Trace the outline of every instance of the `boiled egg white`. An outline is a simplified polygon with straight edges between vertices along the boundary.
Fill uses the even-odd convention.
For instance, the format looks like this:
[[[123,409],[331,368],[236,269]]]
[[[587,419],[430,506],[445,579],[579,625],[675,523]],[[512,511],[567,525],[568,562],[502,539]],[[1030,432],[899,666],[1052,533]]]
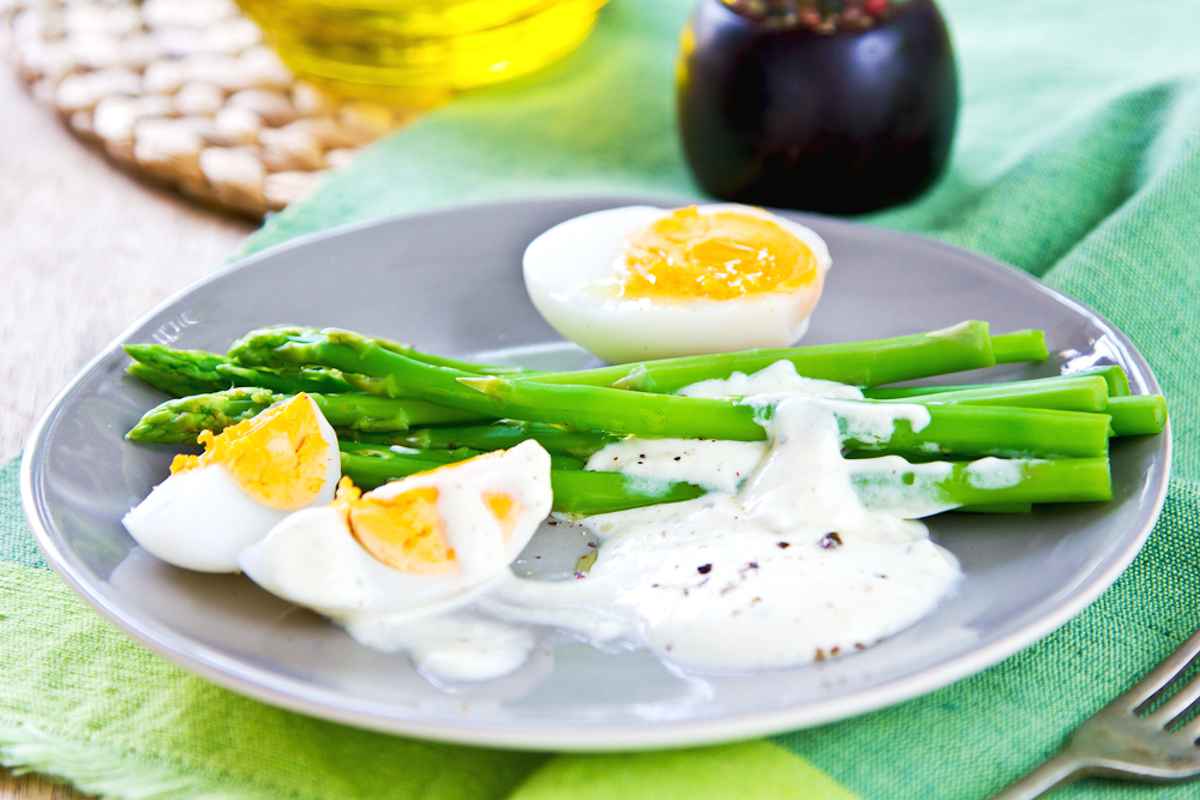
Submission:
[[[455,605],[504,574],[551,509],[550,455],[532,439],[506,451],[498,451],[407,477],[362,494],[345,479],[333,504],[296,513],[279,523],[264,540],[242,553],[241,568],[252,580],[273,594],[349,624],[374,615],[421,614]]]
[[[790,345],[801,337],[820,298],[826,274],[832,263],[826,243],[811,229],[758,208],[731,204],[713,204],[669,210],[647,206],[621,207],[583,215],[558,224],[533,240],[525,251],[523,265],[526,288],[535,307],[556,331],[609,362],[624,362],[672,356]]]
[[[202,455],[178,455],[171,464],[171,475],[123,517],[124,526],[139,544],[159,559],[187,569],[208,572],[236,572],[240,552],[266,535],[274,525],[303,507],[331,502],[341,472],[337,436],[311,397],[301,393],[215,435],[205,430],[198,439],[207,448]]]

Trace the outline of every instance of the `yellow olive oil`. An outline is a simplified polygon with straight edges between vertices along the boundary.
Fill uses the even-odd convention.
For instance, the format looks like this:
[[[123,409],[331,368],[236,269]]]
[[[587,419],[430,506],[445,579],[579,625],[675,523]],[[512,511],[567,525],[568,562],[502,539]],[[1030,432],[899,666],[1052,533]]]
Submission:
[[[348,95],[419,106],[434,103],[448,93],[507,80],[539,69],[575,49],[588,35],[605,0],[238,0],[245,12],[262,28],[268,40],[295,74]]]

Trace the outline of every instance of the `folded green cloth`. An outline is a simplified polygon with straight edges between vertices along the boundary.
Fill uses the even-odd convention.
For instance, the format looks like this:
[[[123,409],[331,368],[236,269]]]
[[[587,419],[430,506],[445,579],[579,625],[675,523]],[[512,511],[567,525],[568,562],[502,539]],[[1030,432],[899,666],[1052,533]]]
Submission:
[[[936,190],[909,207],[875,216],[873,222],[922,232],[1008,260],[1098,309],[1128,333],[1151,361],[1171,400],[1177,449],[1174,479],[1163,517],[1136,563],[1090,609],[1041,643],[981,674],[919,699],[853,720],[743,744],[660,753],[592,756],[509,753],[426,743],[366,733],[282,711],[225,692],[162,661],[101,621],[45,568],[20,518],[13,465],[0,470],[0,756],[6,764],[56,774],[86,790],[119,797],[342,798],[574,798],[981,798],[1051,753],[1070,729],[1168,653],[1200,623],[1200,271],[1200,53],[1195,32],[1200,6],[1192,0],[1006,0],[946,0],[961,61],[965,107],[952,169]],[[456,101],[374,147],[307,201],[272,219],[247,245],[252,250],[330,225],[417,209],[502,197],[600,191],[693,194],[673,131],[671,77],[677,34],[691,0],[614,0],[584,50],[535,77]],[[1196,785],[1148,791],[1089,782],[1060,796],[1196,797]]]

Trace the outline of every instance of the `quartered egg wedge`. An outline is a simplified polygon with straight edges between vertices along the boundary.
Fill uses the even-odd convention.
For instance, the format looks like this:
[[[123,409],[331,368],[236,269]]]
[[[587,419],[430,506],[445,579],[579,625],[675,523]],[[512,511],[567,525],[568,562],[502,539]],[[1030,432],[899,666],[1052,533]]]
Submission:
[[[124,525],[138,543],[160,559],[181,567],[206,572],[234,572],[240,552],[266,535],[274,525],[298,509],[331,501],[341,472],[337,436],[312,399],[301,393],[217,434],[205,430],[197,440],[206,447],[202,455],[177,455],[171,465],[171,475],[123,518]]]
[[[404,478],[363,494],[345,479],[333,504],[297,512],[278,524],[265,539],[242,554],[240,565],[249,577],[272,594],[338,619],[367,614],[421,614],[459,602],[505,573],[551,509],[550,456],[532,439],[506,451],[497,451]]]
[[[606,360],[614,362],[792,344],[805,333],[832,261],[824,241],[812,229],[754,207],[718,203],[670,210],[644,206],[616,208],[576,217],[550,229],[531,242],[524,255],[525,284],[535,307],[557,331]]]

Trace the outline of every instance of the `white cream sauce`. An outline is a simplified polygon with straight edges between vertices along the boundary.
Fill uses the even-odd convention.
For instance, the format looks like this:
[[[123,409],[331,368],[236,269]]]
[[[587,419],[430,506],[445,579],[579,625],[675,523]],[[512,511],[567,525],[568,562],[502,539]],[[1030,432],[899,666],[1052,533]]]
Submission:
[[[681,388],[676,394],[685,396],[711,398],[746,397],[756,395],[786,394],[794,396],[851,399],[863,399],[863,392],[857,387],[832,381],[809,378],[798,374],[793,363],[787,360],[780,360],[752,374],[734,372],[727,378],[701,381]]]
[[[1007,488],[1019,484],[1023,476],[1024,465],[1030,462],[1027,460],[1003,459],[992,457],[977,459],[970,463],[965,470],[968,482],[973,487],[983,489],[994,489]]]
[[[715,492],[696,500],[590,517],[582,522],[601,539],[598,558],[584,579],[554,582],[515,578],[501,583],[479,602],[489,613],[514,622],[557,626],[598,644],[622,643],[648,647],[666,660],[687,670],[723,673],[785,667],[860,649],[924,617],[953,587],[960,573],[952,556],[929,540],[926,527],[895,512],[926,512],[936,504],[906,502],[897,510],[879,490],[869,505],[859,496],[854,474],[909,469],[901,459],[847,460],[841,457],[839,423],[864,430],[881,430],[899,419],[920,420],[920,406],[848,404],[799,397],[779,400],[767,424],[772,448],[737,492]],[[706,460],[715,469],[722,457],[705,442],[688,443],[696,472]],[[943,464],[919,470],[932,491]]]
[[[537,637],[530,628],[505,624],[467,611],[428,615],[414,619],[408,615],[366,614],[343,618],[340,622],[350,635],[361,644],[386,652],[406,651],[419,671],[435,683],[448,684],[489,680],[509,674],[524,664],[536,645]]]
[[[594,471],[618,471],[630,476],[660,481],[681,481],[695,484],[711,491],[735,493],[743,480],[756,468],[768,450],[767,442],[739,442],[735,441],[633,438],[610,444],[593,454],[585,468]]]

